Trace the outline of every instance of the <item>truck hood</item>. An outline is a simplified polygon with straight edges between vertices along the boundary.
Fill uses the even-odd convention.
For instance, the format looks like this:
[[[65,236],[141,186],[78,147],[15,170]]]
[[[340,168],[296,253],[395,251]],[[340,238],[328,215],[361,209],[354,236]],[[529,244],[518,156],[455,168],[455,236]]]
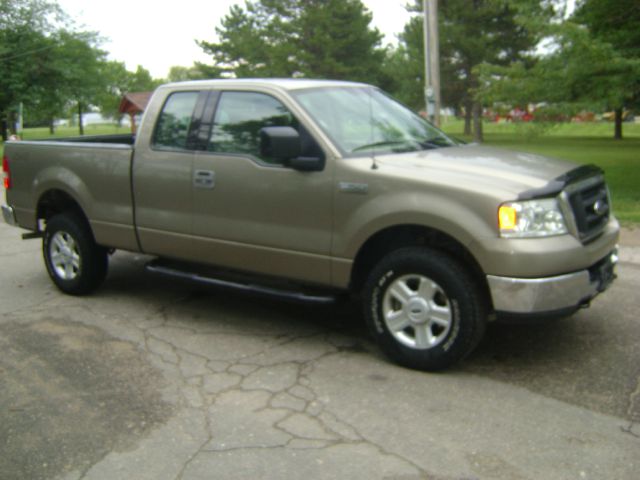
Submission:
[[[383,155],[376,158],[376,162],[382,167],[386,167],[403,176],[407,175],[413,178],[420,177],[433,180],[437,174],[445,176],[450,180],[454,177],[498,190],[513,195],[517,195],[525,191],[543,188],[555,179],[576,168],[573,163],[533,154],[505,150],[472,144],[467,145],[391,155]]]

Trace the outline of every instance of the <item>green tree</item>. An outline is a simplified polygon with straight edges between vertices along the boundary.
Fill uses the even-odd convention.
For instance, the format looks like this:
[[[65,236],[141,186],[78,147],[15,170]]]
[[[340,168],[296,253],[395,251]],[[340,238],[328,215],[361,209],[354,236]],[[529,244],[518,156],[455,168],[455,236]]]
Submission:
[[[380,47],[381,35],[378,30],[370,27],[371,16],[360,0],[258,0],[246,2],[244,7],[234,5],[215,30],[221,41],[214,43],[203,41],[198,43],[213,59],[213,68],[203,72],[210,75],[231,75],[239,77],[318,77],[376,82],[380,80],[384,52]]]
[[[574,16],[574,20],[583,25],[587,26],[593,38],[597,41],[611,45],[615,51],[614,56],[618,58],[618,63],[627,63],[627,68],[619,68],[614,75],[618,78],[608,83],[613,83],[612,88],[615,92],[610,92],[608,96],[610,100],[609,106],[615,110],[615,121],[614,138],[622,139],[622,117],[624,108],[640,108],[640,75],[633,66],[635,60],[640,60],[640,2],[636,0],[583,0],[578,3]],[[627,62],[619,62],[622,58]]]
[[[640,47],[636,42],[638,37],[637,26],[640,19],[640,7],[636,2],[628,1],[626,7],[619,11],[615,10],[616,5],[625,7],[625,1],[607,2],[603,0],[586,0],[578,4],[578,8],[572,17],[562,22],[549,24],[539,27],[547,39],[547,52],[540,55],[532,63],[516,62],[507,66],[484,65],[478,70],[484,82],[478,93],[487,101],[494,102],[504,101],[522,103],[537,103],[545,105],[545,109],[553,111],[566,117],[584,109],[600,111],[614,109],[616,113],[614,138],[622,139],[622,108],[638,105],[640,94]],[[609,4],[612,9],[607,11],[605,4]]]
[[[140,65],[138,65],[135,71],[129,73],[129,90],[127,91],[133,92],[152,91],[164,82],[160,79],[154,79],[149,71]]]
[[[8,128],[13,132],[18,108],[20,104],[30,105],[37,101],[39,96],[51,86],[54,75],[52,75],[53,66],[49,59],[51,51],[57,47],[56,41],[50,37],[55,30],[55,22],[65,22],[62,13],[55,3],[44,0],[1,0],[0,6],[0,128],[2,139],[6,141]]]
[[[90,105],[97,103],[101,94],[106,88],[106,79],[102,74],[103,66],[106,60],[106,52],[98,48],[99,40],[97,34],[90,32],[74,32],[62,31],[58,33],[58,47],[54,51],[54,58],[52,59],[58,70],[61,81],[57,88],[59,93],[70,102],[74,103],[78,116],[79,135],[84,135],[83,115]]]
[[[122,117],[118,110],[122,99],[124,95],[130,92],[139,92],[152,91],[164,81],[152,78],[151,73],[142,66],[138,66],[134,72],[128,71],[124,63],[115,61],[107,61],[102,64],[101,69],[101,75],[105,84],[98,94],[96,104],[103,115],[115,118],[120,121]]]
[[[170,82],[177,82],[193,80],[198,80],[208,78],[213,78],[207,76],[202,70],[198,64],[194,64],[194,65],[190,67],[178,66],[173,66],[170,68],[167,80]]]
[[[52,126],[52,120],[73,102],[80,116],[80,132],[82,133],[82,114],[89,104],[94,103],[101,90],[105,88],[104,77],[100,74],[106,53],[99,48],[100,39],[96,33],[77,31],[56,3],[46,0],[0,0],[0,86],[0,115],[2,138],[7,139],[7,128],[14,130],[16,112],[20,105],[24,105],[27,112],[37,111],[36,118],[45,119]]]
[[[122,97],[130,90],[130,83],[131,73],[126,68],[124,62],[112,61],[106,61],[101,66],[101,70],[100,74],[105,81],[105,87],[99,94],[96,99],[96,105],[104,116],[116,118],[120,122],[121,116],[118,111]]]
[[[295,44],[298,52],[294,57],[300,66],[301,73],[307,76],[324,77],[334,79],[345,79],[378,83],[381,79],[381,67],[384,57],[384,52],[379,46],[383,35],[376,29],[370,28],[372,17],[360,0],[329,0],[327,1],[302,1],[299,17],[295,23],[297,32]]]
[[[525,60],[542,36],[535,28],[522,22],[524,17],[541,22],[549,20],[555,12],[550,1],[500,0],[440,0],[439,5],[439,22],[441,84],[443,104],[465,112],[465,134],[471,134],[472,113],[474,117],[474,133],[476,140],[482,141],[481,117],[482,107],[481,99],[475,94],[480,85],[476,67],[482,64],[507,65],[518,60]],[[418,14],[409,21],[400,36],[400,44],[387,60],[387,70],[391,72],[397,71],[401,63],[405,62],[403,77],[394,84],[399,97],[415,108],[423,105],[424,68],[423,19],[421,13],[423,9],[422,0],[415,0],[407,9]]]

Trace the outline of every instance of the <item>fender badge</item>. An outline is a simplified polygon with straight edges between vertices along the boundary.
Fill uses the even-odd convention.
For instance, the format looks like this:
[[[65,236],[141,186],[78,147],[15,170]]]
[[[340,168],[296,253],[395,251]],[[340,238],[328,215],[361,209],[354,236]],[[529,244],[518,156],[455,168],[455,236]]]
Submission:
[[[346,193],[351,193],[364,194],[368,193],[368,184],[359,183],[345,182],[339,182],[339,191]]]

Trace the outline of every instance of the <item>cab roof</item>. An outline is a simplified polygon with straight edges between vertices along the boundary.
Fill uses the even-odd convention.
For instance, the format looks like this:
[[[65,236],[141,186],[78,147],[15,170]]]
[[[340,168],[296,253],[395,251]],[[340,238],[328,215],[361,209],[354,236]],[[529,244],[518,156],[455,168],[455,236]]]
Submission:
[[[240,79],[224,79],[200,80],[170,83],[162,86],[169,88],[181,87],[182,88],[222,88],[245,87],[273,87],[284,90],[292,90],[327,87],[357,87],[368,86],[367,84],[355,82],[333,80],[311,79],[277,78],[269,78],[265,79],[259,78],[252,79],[246,78]]]

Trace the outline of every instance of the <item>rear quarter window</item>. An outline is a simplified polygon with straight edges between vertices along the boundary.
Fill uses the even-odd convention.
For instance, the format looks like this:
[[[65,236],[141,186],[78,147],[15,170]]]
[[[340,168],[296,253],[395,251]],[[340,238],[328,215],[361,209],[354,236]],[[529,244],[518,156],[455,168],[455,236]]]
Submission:
[[[175,149],[187,149],[187,139],[199,93],[200,92],[179,92],[171,94],[167,99],[159,116],[155,129],[152,144],[155,147]]]

